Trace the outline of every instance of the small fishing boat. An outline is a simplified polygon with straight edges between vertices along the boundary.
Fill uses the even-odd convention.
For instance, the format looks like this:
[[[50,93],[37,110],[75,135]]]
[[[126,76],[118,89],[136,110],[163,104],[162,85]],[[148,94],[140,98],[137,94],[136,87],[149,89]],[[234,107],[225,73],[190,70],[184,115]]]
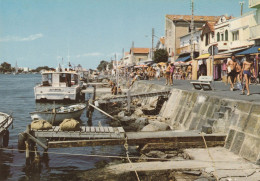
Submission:
[[[0,112],[0,147],[6,147],[8,146],[9,138],[9,133],[8,129],[11,124],[13,123],[13,119],[12,116],[5,113]]]
[[[77,105],[66,106],[58,107],[58,108],[32,112],[30,113],[32,120],[45,120],[51,123],[52,124],[56,124],[61,122],[65,119],[71,119],[71,118],[75,119],[80,118],[81,115],[86,107],[86,105],[84,104],[75,104]]]

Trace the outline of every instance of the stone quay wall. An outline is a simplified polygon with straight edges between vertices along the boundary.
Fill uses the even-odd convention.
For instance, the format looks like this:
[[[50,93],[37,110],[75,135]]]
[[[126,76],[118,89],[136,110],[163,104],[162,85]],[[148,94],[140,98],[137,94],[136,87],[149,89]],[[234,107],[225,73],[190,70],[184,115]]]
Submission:
[[[165,123],[169,124],[174,130],[203,130],[204,132],[225,133],[227,134],[225,148],[234,153],[248,160],[257,164],[260,164],[260,104],[237,100],[229,99],[221,97],[208,95],[206,92],[200,91],[189,91],[177,89],[172,89],[171,94],[167,102],[165,102],[159,114],[161,117],[165,118]],[[168,90],[169,87],[158,85],[140,81],[135,83],[130,92],[141,93]],[[155,99],[153,97],[144,99],[144,104],[151,102]]]

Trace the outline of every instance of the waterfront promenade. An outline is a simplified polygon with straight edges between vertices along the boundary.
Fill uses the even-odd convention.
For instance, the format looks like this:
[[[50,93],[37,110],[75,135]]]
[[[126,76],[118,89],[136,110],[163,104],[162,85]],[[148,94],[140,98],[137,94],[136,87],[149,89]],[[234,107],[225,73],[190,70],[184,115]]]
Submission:
[[[174,80],[173,82],[173,86],[168,86],[166,87],[171,87],[177,89],[193,91],[202,92],[209,95],[221,97],[229,99],[241,100],[246,101],[253,102],[257,103],[258,101],[260,104],[260,85],[250,85],[250,91],[251,95],[249,96],[245,95],[241,95],[241,91],[240,90],[236,90],[232,91],[229,90],[230,86],[229,84],[227,85],[224,83],[220,81],[215,81],[213,85],[214,85],[214,90],[210,91],[197,90],[193,88],[193,86],[190,82],[195,81],[193,80]],[[140,80],[145,82],[154,84],[165,85],[165,80],[166,79],[162,78],[158,81],[159,80]]]

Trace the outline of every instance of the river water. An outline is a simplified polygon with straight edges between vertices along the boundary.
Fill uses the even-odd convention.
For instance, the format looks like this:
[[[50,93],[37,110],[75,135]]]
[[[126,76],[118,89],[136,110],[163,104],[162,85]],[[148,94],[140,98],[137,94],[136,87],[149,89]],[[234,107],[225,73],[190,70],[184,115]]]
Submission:
[[[96,168],[97,163],[104,161],[107,162],[112,161],[108,158],[94,157],[89,157],[86,155],[112,155],[125,156],[125,151],[123,146],[108,146],[86,147],[72,148],[50,149],[49,150],[48,158],[42,158],[41,169],[36,171],[31,168],[25,166],[25,153],[19,153],[17,150],[17,146],[18,134],[25,131],[27,125],[31,123],[31,119],[29,113],[37,109],[44,107],[49,105],[40,104],[35,102],[33,87],[40,82],[41,78],[40,74],[30,74],[8,75],[0,74],[0,112],[4,112],[10,114],[12,113],[14,120],[13,129],[9,127],[10,137],[8,149],[11,150],[0,149],[0,180],[79,180],[78,175],[83,171]],[[102,114],[94,110],[93,117],[93,126],[98,126],[99,120],[105,127],[107,124],[108,118]],[[86,113],[84,112],[81,117],[82,124],[87,125]],[[75,154],[73,155],[68,155],[63,153]]]

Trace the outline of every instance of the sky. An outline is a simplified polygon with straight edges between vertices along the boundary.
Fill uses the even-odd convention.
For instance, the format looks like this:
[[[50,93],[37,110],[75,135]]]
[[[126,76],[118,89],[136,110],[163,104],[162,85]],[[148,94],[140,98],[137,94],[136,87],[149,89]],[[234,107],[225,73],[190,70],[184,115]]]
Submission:
[[[158,37],[164,36],[165,18],[165,14],[172,14],[191,15],[191,0],[0,0],[0,63],[7,62],[15,66],[16,60],[19,67],[24,67],[35,68],[42,66],[57,67],[59,63],[66,65],[69,60],[75,66],[79,64],[88,69],[90,68],[95,69],[101,60],[111,61],[111,58],[115,59],[115,53],[118,60],[122,57],[123,48],[126,53],[130,50],[133,41],[135,47],[144,47],[151,48],[152,44],[152,28],[156,29],[154,34]],[[194,0],[194,15],[207,15],[211,16],[230,15],[237,17],[240,15],[240,0]],[[248,7],[248,0],[245,0],[244,8],[244,12],[252,11]],[[159,41],[155,37],[155,42]]]

